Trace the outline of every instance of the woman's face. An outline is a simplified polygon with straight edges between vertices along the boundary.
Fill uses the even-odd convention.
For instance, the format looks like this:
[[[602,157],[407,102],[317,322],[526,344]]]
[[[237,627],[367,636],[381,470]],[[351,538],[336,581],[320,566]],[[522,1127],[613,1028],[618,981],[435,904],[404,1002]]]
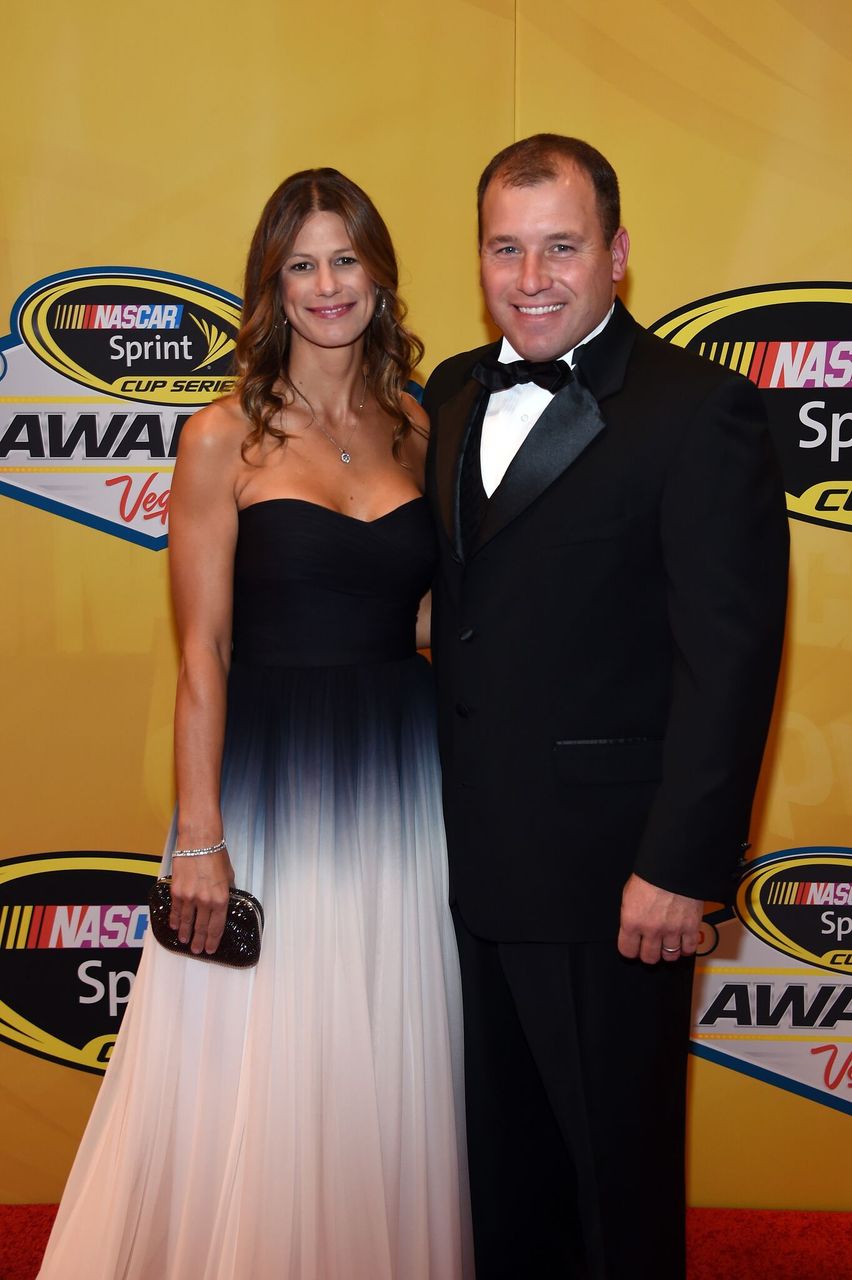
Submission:
[[[340,216],[329,212],[316,212],[308,217],[296,237],[292,251],[280,270],[281,302],[293,335],[325,349],[351,345],[361,337],[372,319],[376,303],[376,287],[359,261]]]

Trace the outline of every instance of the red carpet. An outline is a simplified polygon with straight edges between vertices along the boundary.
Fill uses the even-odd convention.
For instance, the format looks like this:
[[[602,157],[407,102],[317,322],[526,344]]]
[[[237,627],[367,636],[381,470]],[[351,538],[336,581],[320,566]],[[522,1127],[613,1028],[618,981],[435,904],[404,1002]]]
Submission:
[[[739,1210],[691,1209],[688,1216],[689,1262],[688,1280],[852,1280],[852,1222],[848,1214],[836,1213]],[[31,1205],[27,1206],[0,1206],[0,1280],[34,1280],[55,1213],[55,1206]],[[538,1280],[533,1277],[521,1277],[517,1280]]]
[[[688,1213],[689,1280],[852,1280],[852,1218],[844,1213],[727,1209],[691,1209]]]

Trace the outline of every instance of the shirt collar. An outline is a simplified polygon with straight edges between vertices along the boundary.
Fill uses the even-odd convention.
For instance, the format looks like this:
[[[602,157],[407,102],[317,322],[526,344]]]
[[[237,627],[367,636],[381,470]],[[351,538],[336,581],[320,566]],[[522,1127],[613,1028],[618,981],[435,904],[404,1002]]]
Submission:
[[[563,360],[573,367],[573,358],[576,350],[598,336],[604,329],[612,316],[615,304],[613,304],[604,318],[584,339],[573,348],[558,358]],[[501,348],[497,358],[500,363],[509,363],[523,358],[513,349],[505,335],[502,340]]]

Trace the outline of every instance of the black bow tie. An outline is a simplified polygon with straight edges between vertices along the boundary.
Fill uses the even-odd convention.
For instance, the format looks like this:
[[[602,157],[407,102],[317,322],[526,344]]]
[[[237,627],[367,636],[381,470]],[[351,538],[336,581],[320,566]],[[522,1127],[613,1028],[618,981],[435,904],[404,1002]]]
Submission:
[[[499,392],[520,384],[533,383],[554,394],[574,380],[570,366],[563,360],[553,360],[542,362],[519,360],[508,363],[501,363],[494,355],[481,360],[472,370],[472,377],[481,383],[490,392]]]

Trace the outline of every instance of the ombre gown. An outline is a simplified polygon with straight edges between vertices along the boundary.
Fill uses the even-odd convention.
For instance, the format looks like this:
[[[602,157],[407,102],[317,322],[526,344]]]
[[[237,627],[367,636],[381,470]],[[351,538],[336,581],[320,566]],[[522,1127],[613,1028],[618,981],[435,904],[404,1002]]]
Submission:
[[[426,502],[417,498],[369,524],[298,499],[260,501],[241,512],[235,569],[234,640],[222,782],[223,818],[237,883],[262,899],[267,920],[258,968],[243,972],[168,953],[149,936],[118,1042],[70,1176],[40,1274],[43,1280],[450,1280],[472,1275],[462,1101],[460,987],[448,899],[430,668],[414,651],[414,613],[432,574],[435,544]]]

